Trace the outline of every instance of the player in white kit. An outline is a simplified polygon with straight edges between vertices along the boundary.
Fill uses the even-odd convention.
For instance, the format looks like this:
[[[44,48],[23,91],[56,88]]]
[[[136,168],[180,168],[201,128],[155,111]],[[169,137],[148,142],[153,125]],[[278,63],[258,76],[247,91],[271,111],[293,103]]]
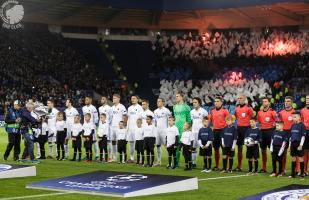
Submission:
[[[171,113],[169,109],[164,106],[165,102],[165,100],[161,98],[158,98],[157,101],[157,107],[158,107],[154,112],[154,116],[155,124],[157,128],[156,146],[157,148],[157,164],[156,162],[155,166],[160,166],[161,164],[161,145],[165,145],[166,141],[166,133],[165,131],[168,127],[168,120],[171,115]]]
[[[120,95],[118,94],[114,94],[113,97],[113,105],[111,109],[112,109],[112,115],[111,126],[110,139],[112,142],[112,149],[111,156],[114,161],[116,161],[117,147],[117,139],[116,134],[119,127],[119,123],[120,121],[124,121],[125,124],[127,120],[127,111],[124,105],[120,103]]]
[[[112,113],[111,105],[110,107],[108,104],[108,97],[103,95],[101,98],[101,106],[99,108],[99,113],[100,115],[104,113],[106,117],[106,124],[107,122],[109,126],[111,125]],[[111,155],[112,147],[111,141],[109,137],[110,137],[110,134],[107,135],[107,139],[108,149],[109,155]],[[108,159],[110,162],[111,158],[111,157],[109,157]]]
[[[56,141],[56,117],[59,111],[55,108],[54,107],[54,102],[52,99],[48,99],[50,100],[47,100],[47,105],[49,114],[48,115],[48,131],[49,129],[48,136],[48,142],[49,154],[47,158],[53,159],[53,147]]]
[[[98,124],[99,119],[98,116],[98,112],[95,106],[92,105],[92,97],[88,96],[86,96],[85,99],[85,106],[82,107],[83,116],[85,116],[86,113],[89,113],[91,116],[91,120],[94,126],[96,127]],[[99,150],[98,143],[96,141],[96,134],[93,134],[93,138],[92,143],[94,147],[95,153],[95,162],[99,157]]]
[[[145,99],[143,100],[142,101],[142,109],[143,109],[141,114],[142,122],[142,126],[146,126],[147,125],[146,118],[147,120],[147,116],[152,116],[150,117],[154,118],[154,114],[149,108],[149,101]]]
[[[128,112],[127,131],[127,141],[129,142],[130,146],[130,159],[126,162],[130,163],[134,163],[134,155],[135,145],[134,147],[135,139],[135,132],[137,129],[137,119],[139,119],[140,118],[143,111],[142,106],[141,107],[138,103],[138,96],[134,95],[131,98],[131,103],[132,105],[128,108]]]
[[[194,137],[194,140],[192,154],[192,167],[195,168],[196,168],[197,153],[197,148],[199,147],[198,140],[198,136],[199,130],[203,127],[203,123],[202,122],[204,117],[207,116],[208,116],[208,112],[203,108],[201,107],[202,101],[200,98],[196,97],[194,97],[192,102],[193,104],[193,110],[190,111],[190,113],[192,121],[192,133]]]
[[[66,123],[67,132],[64,146],[65,154],[65,158],[66,160],[69,156],[69,146],[68,148],[69,141],[71,138],[71,132],[72,132],[71,128],[74,123],[74,120],[75,116],[79,115],[79,114],[76,108],[73,107],[73,103],[72,99],[67,99],[65,104],[66,104],[67,109],[66,107],[65,111]]]

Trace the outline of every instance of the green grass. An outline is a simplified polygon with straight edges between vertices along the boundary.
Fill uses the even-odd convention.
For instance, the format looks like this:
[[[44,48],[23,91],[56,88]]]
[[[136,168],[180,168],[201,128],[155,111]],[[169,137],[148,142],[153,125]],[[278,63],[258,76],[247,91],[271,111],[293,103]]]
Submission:
[[[168,170],[164,167],[144,168],[133,165],[103,164],[93,163],[89,165],[81,163],[67,161],[45,160],[37,166],[37,176],[35,177],[8,179],[0,180],[0,198],[14,197],[32,195],[52,193],[54,192],[48,191],[30,189],[26,189],[25,186],[30,183],[41,181],[89,172],[97,170],[104,170],[130,172],[147,173],[158,174],[177,175],[197,177],[200,179],[205,178],[224,176],[234,176],[246,173],[221,174],[214,172],[206,174],[207,173],[200,173],[200,168],[202,165],[202,160],[199,156],[198,161],[198,166],[199,168],[190,172],[186,172],[181,168],[174,170]],[[154,199],[158,200],[169,199],[185,199],[190,200],[205,199],[237,199],[291,184],[309,184],[309,178],[308,178],[301,182],[299,179],[291,180],[286,177],[276,178],[269,177],[268,174],[261,174],[254,176],[243,177],[228,179],[209,180],[199,182],[199,189],[194,191],[165,194],[134,198],[135,199]],[[65,194],[65,195],[41,197],[35,199],[51,199],[55,200],[59,199],[63,200],[68,199],[76,199],[80,200],[85,199],[90,199],[94,200],[99,199],[114,199],[110,197],[94,196],[77,194]],[[0,128],[0,149],[1,161],[7,142],[7,136],[4,130]],[[166,153],[164,150],[163,157],[163,164],[166,165]],[[247,160],[244,161],[244,169],[247,170]],[[270,162],[268,162],[268,172],[271,169]],[[16,163],[12,161],[6,161],[6,163]],[[290,166],[290,162],[288,160],[288,167]]]

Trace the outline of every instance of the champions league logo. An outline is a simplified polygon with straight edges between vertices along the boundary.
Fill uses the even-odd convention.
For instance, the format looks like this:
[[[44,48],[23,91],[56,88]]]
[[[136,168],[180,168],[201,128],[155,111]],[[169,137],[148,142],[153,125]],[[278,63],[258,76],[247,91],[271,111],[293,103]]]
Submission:
[[[22,27],[22,24],[20,23],[24,16],[24,9],[23,7],[18,1],[14,0],[8,0],[4,2],[0,8],[0,17],[2,18],[3,22],[3,27],[9,29],[18,29]]]
[[[4,171],[8,170],[12,168],[12,166],[4,164],[0,164],[0,171]]]
[[[269,194],[266,195],[261,198],[261,200],[305,200],[309,199],[309,189],[300,189],[296,190],[289,190],[276,192]]]
[[[123,183],[128,182],[133,182],[143,180],[148,178],[149,177],[139,174],[131,174],[129,175],[118,175],[109,177],[104,181],[96,181],[86,182],[66,181],[60,181],[59,184],[62,184],[66,186],[66,187],[75,188],[92,189],[96,190],[100,190],[105,188],[116,189],[124,190],[129,189],[132,187],[128,185],[123,185]],[[118,183],[121,183],[121,185],[118,185]]]
[[[140,174],[132,174],[130,175],[118,175],[111,177],[110,177],[105,180],[112,182],[128,182],[139,181],[147,178],[148,177]]]

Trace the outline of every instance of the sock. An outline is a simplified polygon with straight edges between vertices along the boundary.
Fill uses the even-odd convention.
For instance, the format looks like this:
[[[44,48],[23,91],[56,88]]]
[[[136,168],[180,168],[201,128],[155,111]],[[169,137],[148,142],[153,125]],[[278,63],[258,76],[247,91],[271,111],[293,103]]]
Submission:
[[[73,160],[76,160],[76,157],[77,153],[78,152],[74,151],[73,156]]]
[[[154,161],[154,154],[151,154],[151,167],[153,165]]]
[[[255,168],[255,172],[259,171],[258,170],[258,160],[255,160],[254,162]]]
[[[196,164],[197,156],[197,152],[195,151],[193,152],[192,153],[192,163],[195,164]]]
[[[233,158],[230,158],[229,161],[229,170],[232,170],[233,164]]]
[[[132,160],[133,162],[134,158],[134,149],[135,151],[134,146],[134,142],[130,142],[130,160]]]
[[[223,158],[223,170],[227,170],[227,158]]]
[[[65,144],[64,147],[65,153],[65,157],[69,157],[69,148],[68,144]]]
[[[117,145],[112,145],[112,157],[115,161],[116,159]]]
[[[112,149],[112,143],[110,142],[108,142],[107,147],[108,147],[108,151],[112,159],[113,154]]]
[[[219,166],[220,154],[219,149],[216,149],[215,152],[215,163],[217,168],[219,168]]]
[[[279,160],[279,165],[278,174],[282,174],[283,170],[282,172],[283,167],[283,165],[282,167],[283,161],[281,160]]]
[[[176,167],[177,163],[177,161],[176,156],[173,156],[174,164],[173,168],[174,167]]]
[[[291,176],[295,178],[295,171],[296,165],[296,161],[292,161],[291,172]]]
[[[208,158],[208,169],[211,169],[212,162],[212,158]]]
[[[242,150],[242,146],[240,147],[238,147],[238,158],[237,156],[238,160],[238,165],[236,166],[240,169],[242,169],[242,161],[243,157]]]
[[[204,157],[204,170],[207,169],[208,169],[207,164],[207,159],[208,158]]]
[[[53,154],[53,143],[48,143],[49,152],[49,156],[51,156],[52,158]]]
[[[300,164],[299,159],[300,158],[296,157],[296,172],[299,173],[300,171]]]
[[[157,146],[157,161],[160,165],[161,161],[161,146]]]
[[[308,162],[309,156],[309,152],[305,152],[304,159],[304,172],[307,173]]]
[[[272,162],[272,164],[273,168],[272,173],[276,173],[276,161],[273,157]]]
[[[287,154],[287,153],[285,150],[283,153],[282,163],[282,167],[281,171],[284,172],[286,168]],[[280,167],[279,170],[280,172]]]
[[[189,161],[189,169],[192,169],[192,161]]]
[[[266,151],[262,151],[262,169],[266,171],[267,155],[267,152]]]
[[[82,153],[80,151],[78,154],[79,158],[78,158],[80,161]]]
[[[137,162],[135,163],[140,163],[140,153],[138,153],[137,156]]]
[[[249,168],[249,172],[252,172],[252,161],[249,160],[248,163]]]
[[[95,157],[99,157],[99,150],[98,143],[96,142],[94,143]]]
[[[172,158],[172,156],[168,156],[168,164],[169,162],[168,166],[171,166]]]
[[[300,166],[301,176],[305,175],[304,174],[304,162],[300,162]]]
[[[119,154],[119,162],[122,163],[123,159],[122,158],[122,154]]]
[[[147,165],[150,165],[150,155],[148,154],[146,155],[147,159]]]
[[[40,147],[39,143],[36,143],[37,153],[37,157],[41,157],[41,154]]]
[[[124,162],[127,162],[127,155],[128,154],[124,153]]]
[[[108,162],[108,154],[109,153],[105,152],[105,161]]]
[[[142,165],[144,165],[145,157],[144,153],[143,155],[142,153]]]

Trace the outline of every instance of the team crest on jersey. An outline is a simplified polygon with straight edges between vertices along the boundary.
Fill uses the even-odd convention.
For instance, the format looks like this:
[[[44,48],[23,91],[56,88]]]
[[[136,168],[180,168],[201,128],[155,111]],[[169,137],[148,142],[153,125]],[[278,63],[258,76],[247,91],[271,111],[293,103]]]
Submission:
[[[265,120],[267,122],[271,121],[270,120],[270,117],[266,117]]]
[[[293,119],[292,115],[291,117],[290,115],[288,118],[289,121],[292,121]]]
[[[240,115],[244,118],[246,115],[246,113],[243,113]]]
[[[3,27],[9,29],[17,29],[22,28],[22,24],[20,23],[24,16],[24,7],[16,0],[7,0],[1,5],[0,10],[0,17],[2,18],[3,22],[2,28]]]
[[[268,199],[277,200],[304,200],[309,198],[309,189],[298,189],[296,190],[289,190],[276,192],[269,194],[266,195],[261,198],[261,200],[270,200]]]

